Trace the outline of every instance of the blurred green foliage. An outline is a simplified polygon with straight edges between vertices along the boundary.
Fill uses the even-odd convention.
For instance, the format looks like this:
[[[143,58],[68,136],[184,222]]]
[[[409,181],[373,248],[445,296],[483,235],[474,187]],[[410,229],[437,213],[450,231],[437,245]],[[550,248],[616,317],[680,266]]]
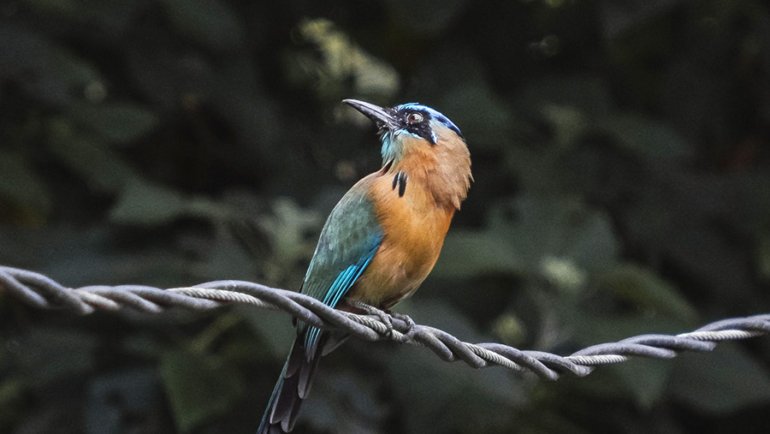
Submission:
[[[468,341],[494,341],[565,354],[583,346],[643,333],[684,331],[708,320],[769,311],[770,293],[770,8],[763,0],[581,0],[317,2],[294,0],[273,3],[221,0],[4,0],[0,5],[0,263],[39,270],[69,285],[136,283],[176,286],[217,279],[247,279],[287,288],[298,288],[324,218],[345,189],[380,163],[373,127],[338,102],[348,96],[388,105],[415,100],[438,108],[462,127],[473,153],[475,184],[454,225],[437,268],[416,297],[398,307],[419,322],[438,326]],[[639,360],[598,370],[589,377],[550,383],[496,369],[478,371],[443,362],[419,348],[352,341],[323,361],[322,373],[300,420],[299,432],[372,433],[696,433],[770,433],[770,340],[762,338],[668,361]],[[0,293],[0,433],[253,433],[293,334],[290,320],[282,314],[235,307],[201,315],[175,311],[161,317],[97,314],[86,318],[26,308]]]

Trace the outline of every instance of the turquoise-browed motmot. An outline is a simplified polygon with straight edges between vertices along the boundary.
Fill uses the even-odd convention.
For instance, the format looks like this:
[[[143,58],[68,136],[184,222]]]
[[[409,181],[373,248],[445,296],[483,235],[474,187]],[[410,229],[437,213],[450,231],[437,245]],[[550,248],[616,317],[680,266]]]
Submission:
[[[383,164],[381,169],[361,179],[345,194],[329,215],[306,273],[301,291],[332,307],[357,311],[355,306],[363,304],[386,310],[413,293],[425,279],[436,263],[452,218],[466,196],[472,180],[470,156],[465,140],[457,126],[445,116],[432,108],[416,103],[409,103],[387,108],[349,98],[343,101],[371,119],[379,129]],[[320,358],[341,343],[345,337],[338,332],[328,332],[298,321],[297,336],[272,394],[258,430],[258,434],[286,433],[292,430],[302,402],[307,396]]]

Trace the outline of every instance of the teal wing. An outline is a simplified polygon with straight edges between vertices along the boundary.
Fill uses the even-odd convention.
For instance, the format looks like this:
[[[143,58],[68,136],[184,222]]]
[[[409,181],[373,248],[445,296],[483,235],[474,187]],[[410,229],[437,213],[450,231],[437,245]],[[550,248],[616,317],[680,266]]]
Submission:
[[[354,186],[339,202],[327,219],[303,283],[302,292],[318,299],[328,306],[335,307],[364,272],[374,257],[383,239],[383,231],[377,221],[373,207],[366,195],[365,181]],[[297,337],[281,374],[274,388],[257,432],[263,434],[290,431],[295,423],[300,406],[309,393],[313,377],[319,363],[321,351],[332,336],[315,327],[299,322]]]
[[[376,218],[373,207],[361,185],[355,185],[337,204],[326,221],[313,257],[308,268],[303,284],[302,292],[318,299],[330,307],[335,307],[359,278],[374,257],[382,241],[383,232]],[[307,358],[311,359],[317,353],[320,331],[317,327],[300,328],[300,332],[305,331],[304,344]]]

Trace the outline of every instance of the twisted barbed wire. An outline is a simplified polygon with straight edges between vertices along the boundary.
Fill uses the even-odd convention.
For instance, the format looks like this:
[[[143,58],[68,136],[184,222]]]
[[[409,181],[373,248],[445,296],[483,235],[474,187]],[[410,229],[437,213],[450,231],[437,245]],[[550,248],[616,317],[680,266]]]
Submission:
[[[669,359],[684,351],[704,352],[713,350],[720,341],[745,339],[770,333],[770,313],[713,322],[691,332],[674,335],[654,334],[635,336],[615,342],[593,345],[566,356],[539,351],[522,350],[499,343],[467,343],[442,330],[424,325],[414,324],[408,317],[387,315],[383,313],[363,315],[333,309],[314,298],[295,292],[246,281],[226,280],[203,283],[195,286],[164,289],[140,285],[107,286],[103,285],[68,288],[50,278],[36,272],[0,265],[0,295],[3,290],[33,307],[44,309],[65,309],[84,315],[100,310],[115,312],[125,310],[157,314],[172,308],[205,310],[233,304],[244,304],[286,312],[309,324],[322,328],[340,330],[367,341],[388,340],[427,347],[445,361],[462,361],[475,368],[501,366],[512,370],[532,372],[545,379],[556,380],[566,372],[580,377],[588,375],[598,366],[622,363],[633,357]]]

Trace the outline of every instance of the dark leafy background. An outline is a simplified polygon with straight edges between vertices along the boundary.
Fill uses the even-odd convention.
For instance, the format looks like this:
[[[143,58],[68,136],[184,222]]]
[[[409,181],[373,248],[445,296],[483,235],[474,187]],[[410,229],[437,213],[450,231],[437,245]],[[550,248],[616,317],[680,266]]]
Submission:
[[[643,333],[684,331],[711,320],[770,310],[770,8],[763,0],[534,0],[474,2],[467,0],[306,1],[258,2],[235,0],[5,0],[0,3],[0,263],[39,270],[69,285],[137,283],[171,287],[225,278],[254,280],[286,288],[298,288],[324,218],[345,189],[380,163],[373,127],[338,101],[349,96],[386,104],[417,100],[440,109],[463,128],[473,154],[476,183],[451,232],[437,268],[416,297],[398,307],[421,323],[436,325],[468,341],[492,341],[565,354],[586,345]],[[327,359],[299,424],[300,433],[765,433],[770,431],[770,338],[760,338],[669,361],[640,360],[552,383],[495,369],[476,371],[459,364],[446,364],[420,348],[352,341]],[[199,314],[178,311],[157,317],[99,314],[87,317],[30,309],[0,293],[0,433],[248,433],[254,430],[293,333],[286,315],[240,307]]]

